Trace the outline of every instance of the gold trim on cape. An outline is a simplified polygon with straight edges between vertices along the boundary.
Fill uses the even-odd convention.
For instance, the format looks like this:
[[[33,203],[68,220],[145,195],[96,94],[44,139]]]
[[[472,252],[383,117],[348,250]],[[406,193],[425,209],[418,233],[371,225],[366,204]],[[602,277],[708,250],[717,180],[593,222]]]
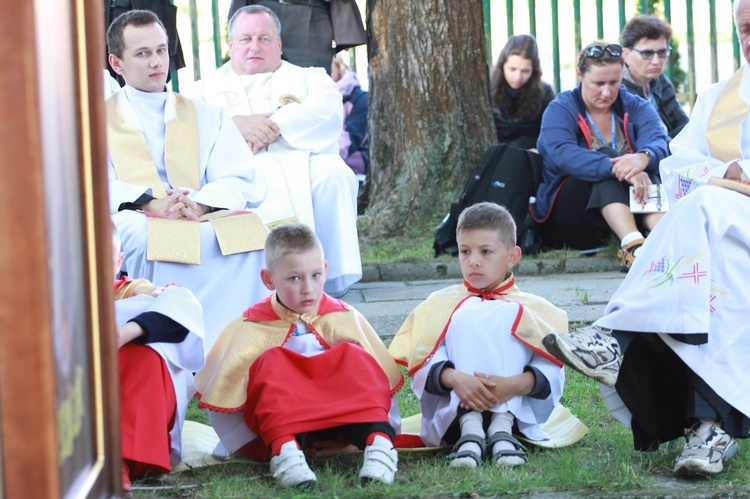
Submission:
[[[246,401],[250,367],[260,354],[273,347],[282,346],[291,328],[299,320],[305,322],[312,331],[332,347],[343,342],[356,343],[375,358],[388,378],[392,392],[397,391],[402,385],[404,377],[380,338],[367,321],[356,309],[347,305],[348,310],[317,315],[317,311],[300,315],[293,312],[278,303],[275,293],[271,298],[272,307],[281,319],[265,322],[248,322],[242,315],[227,326],[209,352],[204,367],[195,374],[195,382],[200,398],[201,406],[224,412],[236,412],[242,410]]]
[[[745,67],[741,67],[729,80],[725,85],[715,104],[710,116],[705,135],[709,151],[711,156],[724,162],[728,162],[736,159],[743,158],[741,147],[741,126],[748,112],[748,105],[740,98],[739,91]]]
[[[441,336],[459,303],[466,298],[473,295],[462,285],[456,285],[434,292],[409,315],[390,344],[389,351],[396,361],[407,367],[410,376],[433,355]],[[542,343],[542,338],[550,332],[568,333],[567,313],[537,295],[521,292],[514,283],[503,295],[506,299],[521,303],[523,310],[520,321],[515,329],[515,336],[527,345],[539,352],[543,352],[551,358]],[[508,285],[513,276],[511,273],[496,289],[502,288]]]

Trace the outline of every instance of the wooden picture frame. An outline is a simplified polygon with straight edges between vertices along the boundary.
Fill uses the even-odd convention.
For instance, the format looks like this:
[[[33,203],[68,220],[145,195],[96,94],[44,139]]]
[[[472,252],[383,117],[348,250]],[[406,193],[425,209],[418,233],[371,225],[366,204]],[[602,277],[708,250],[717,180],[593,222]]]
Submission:
[[[0,230],[4,236],[0,248],[0,415],[0,497],[107,497],[121,494],[119,444],[119,415],[112,293],[112,249],[108,202],[102,72],[104,57],[103,11],[99,0],[72,0],[61,2],[0,0],[0,58],[5,64],[0,76],[0,158],[4,165],[0,188]]]

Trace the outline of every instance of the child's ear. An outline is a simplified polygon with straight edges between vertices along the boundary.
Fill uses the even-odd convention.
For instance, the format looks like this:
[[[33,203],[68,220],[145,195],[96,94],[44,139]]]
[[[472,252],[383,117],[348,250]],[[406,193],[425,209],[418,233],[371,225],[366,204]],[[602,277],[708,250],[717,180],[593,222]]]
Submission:
[[[273,283],[273,278],[271,272],[267,269],[261,269],[260,276],[265,287],[270,290],[275,290],[275,287]]]
[[[517,264],[520,259],[522,255],[522,249],[518,246],[514,246],[510,252],[508,257],[507,268],[511,268]]]

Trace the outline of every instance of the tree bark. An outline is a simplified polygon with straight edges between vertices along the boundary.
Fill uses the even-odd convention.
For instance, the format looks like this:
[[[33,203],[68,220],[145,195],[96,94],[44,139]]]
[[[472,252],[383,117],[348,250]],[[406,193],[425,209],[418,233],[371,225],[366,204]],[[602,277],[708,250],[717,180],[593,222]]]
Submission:
[[[448,213],[450,202],[456,200],[469,174],[484,150],[494,141],[495,132],[492,118],[482,5],[482,0],[367,0],[367,7],[370,96],[370,204],[364,219],[363,235],[365,240],[375,237],[401,234],[409,226],[421,227],[437,213]]]

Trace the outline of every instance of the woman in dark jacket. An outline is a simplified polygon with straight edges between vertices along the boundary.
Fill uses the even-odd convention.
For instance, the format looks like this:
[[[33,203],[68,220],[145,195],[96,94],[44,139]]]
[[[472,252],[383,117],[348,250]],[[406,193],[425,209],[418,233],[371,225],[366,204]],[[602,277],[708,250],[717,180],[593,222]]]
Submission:
[[[668,78],[663,74],[664,66],[672,51],[670,44],[672,33],[671,26],[665,21],[654,15],[637,15],[627,23],[621,34],[625,67],[623,71],[623,83],[629,92],[636,94],[650,101],[657,111],[669,137],[674,138],[682,129],[688,121],[688,117],[677,100],[674,88]]]
[[[528,149],[535,148],[540,129],[542,115],[547,106],[556,96],[551,86],[541,81],[542,72],[540,66],[537,46],[534,37],[530,35],[518,35],[509,39],[498,59],[492,74],[492,95],[494,120],[496,125],[498,142],[505,143],[521,148]]]
[[[579,88],[560,94],[544,113],[538,147],[543,159],[543,180],[538,190],[533,210],[536,221],[541,223],[540,234],[544,244],[550,247],[566,246],[577,249],[590,249],[600,245],[612,230],[621,241],[622,271],[628,269],[644,239],[641,229],[651,230],[663,214],[653,213],[635,216],[629,208],[629,187],[634,186],[636,200],[645,201],[648,197],[648,185],[658,182],[658,162],[667,155],[666,138],[656,112],[649,102],[627,92],[621,84],[623,62],[621,46],[598,42],[587,46],[580,54],[578,64]]]

